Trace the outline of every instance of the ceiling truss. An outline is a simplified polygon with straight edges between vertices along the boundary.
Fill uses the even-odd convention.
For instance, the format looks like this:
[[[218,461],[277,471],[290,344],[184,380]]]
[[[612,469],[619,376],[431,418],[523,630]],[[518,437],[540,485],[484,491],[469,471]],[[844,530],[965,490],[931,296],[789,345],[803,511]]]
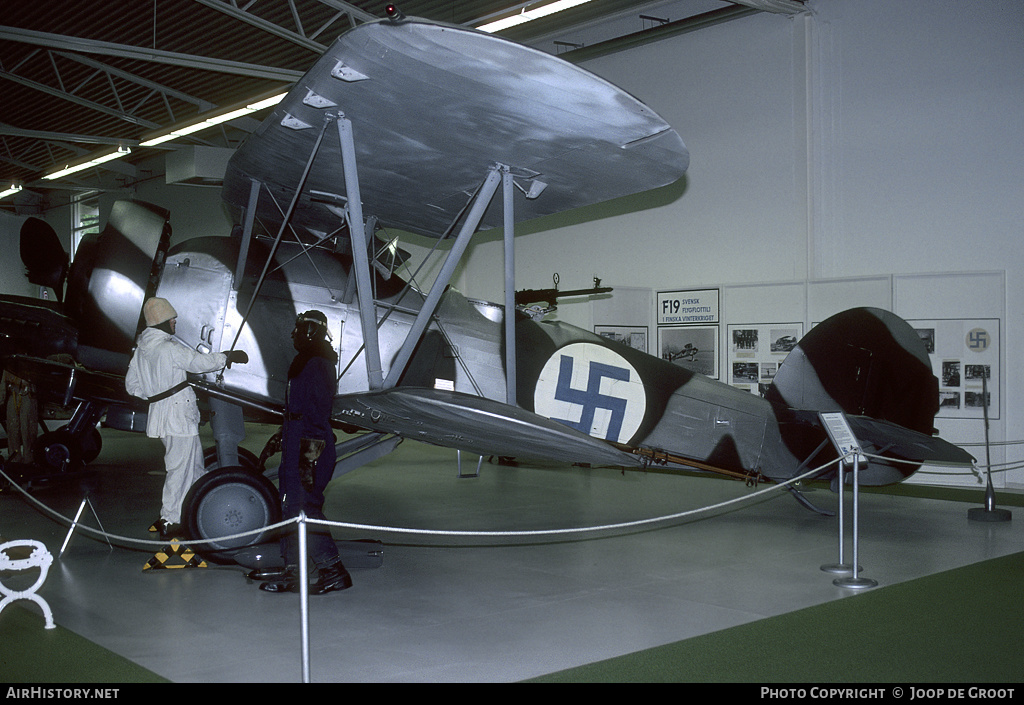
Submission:
[[[0,27],[0,85],[4,86],[7,107],[0,107],[0,182],[22,182],[25,186],[68,189],[122,187],[137,176],[133,159],[118,159],[56,182],[39,182],[40,175],[110,146],[136,149],[143,134],[169,130],[183,121],[194,121],[274,86],[282,88],[296,81],[338,34],[360,23],[379,19],[367,9],[381,11],[384,3],[367,0],[195,0],[187,5],[179,0],[152,0],[152,17],[141,13],[147,3],[131,3],[135,16],[103,23],[104,15],[113,16],[114,0],[88,0],[74,5],[86,7],[81,19],[46,16],[45,10],[27,6],[1,20],[12,24]],[[541,0],[513,2],[509,0],[406,0],[410,14],[451,22],[458,9],[468,18],[484,19],[519,11]],[[674,0],[674,4],[715,5],[736,9],[737,4],[760,11],[788,14],[806,11],[798,0]],[[185,143],[234,146],[259,123],[250,117],[222,126],[218,134],[190,135]],[[620,15],[666,4],[666,0],[636,3],[625,0],[601,0],[586,21],[599,22],[601,14]]]

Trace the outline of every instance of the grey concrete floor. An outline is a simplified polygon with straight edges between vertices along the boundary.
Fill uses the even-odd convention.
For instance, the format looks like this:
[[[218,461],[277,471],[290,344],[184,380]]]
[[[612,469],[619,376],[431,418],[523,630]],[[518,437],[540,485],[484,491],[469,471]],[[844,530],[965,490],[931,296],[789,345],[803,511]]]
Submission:
[[[333,528],[335,538],[383,541],[384,560],[379,567],[352,567],[353,588],[310,598],[310,676],[314,682],[512,682],[715,631],[863,592],[837,587],[820,566],[838,560],[838,520],[813,514],[784,492],[770,492],[728,507],[651,525],[531,537],[410,534],[400,530],[511,532],[602,527],[687,512],[756,493],[742,483],[714,478],[525,463],[512,467],[484,463],[479,478],[458,478],[456,452],[406,441],[388,457],[334,480],[328,489],[327,517],[357,527]],[[33,488],[31,502],[12,489],[0,493],[0,538],[5,541],[29,538],[44,542],[56,560],[40,593],[51,605],[56,623],[176,682],[297,682],[303,680],[299,595],[262,593],[238,565],[212,564],[205,568],[143,570],[159,546],[128,542],[152,540],[147,528],[157,516],[163,472],[160,442],[142,436],[104,429],[102,453],[82,478]],[[1018,551],[1024,546],[1024,528],[1020,520],[996,524],[968,521],[966,503],[861,493],[859,547],[862,575],[885,586]],[[69,527],[60,517],[73,517],[86,495],[96,514],[115,546],[78,529],[63,556],[57,557]],[[272,428],[252,425],[244,445],[258,453]],[[821,488],[807,494],[819,506],[835,510],[837,496]],[[477,458],[462,456],[464,473],[475,469]],[[82,524],[99,528],[87,507]]]

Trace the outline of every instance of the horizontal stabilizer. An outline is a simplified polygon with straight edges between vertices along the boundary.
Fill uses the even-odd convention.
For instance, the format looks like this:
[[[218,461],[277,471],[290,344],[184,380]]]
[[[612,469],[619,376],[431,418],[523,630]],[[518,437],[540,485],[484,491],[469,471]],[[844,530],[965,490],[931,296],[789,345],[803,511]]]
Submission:
[[[867,417],[849,416],[848,420],[851,428],[866,452],[922,463],[936,463],[963,466],[972,466],[976,459],[963,449],[937,436],[931,436],[904,428],[893,423]]]

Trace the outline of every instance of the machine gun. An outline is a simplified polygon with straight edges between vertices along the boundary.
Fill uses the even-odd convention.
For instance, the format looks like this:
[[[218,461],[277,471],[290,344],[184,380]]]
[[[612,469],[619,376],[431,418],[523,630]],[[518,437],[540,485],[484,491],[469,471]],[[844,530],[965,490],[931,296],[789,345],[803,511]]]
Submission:
[[[558,291],[559,276],[556,272],[553,277],[554,288],[546,289],[528,289],[515,292],[516,307],[522,309],[526,307],[536,308],[531,305],[545,303],[549,306],[542,312],[546,313],[555,309],[558,299],[567,297],[582,296],[613,292],[613,287],[601,287],[601,279],[594,276],[594,286],[589,289],[581,289],[562,291]]]

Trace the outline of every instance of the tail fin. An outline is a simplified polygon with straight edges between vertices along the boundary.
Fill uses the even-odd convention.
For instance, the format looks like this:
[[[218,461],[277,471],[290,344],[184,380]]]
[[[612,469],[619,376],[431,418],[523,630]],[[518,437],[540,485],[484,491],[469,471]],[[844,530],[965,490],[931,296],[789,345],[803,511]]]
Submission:
[[[810,426],[816,426],[818,411],[842,411],[849,415],[858,437],[867,452],[898,459],[900,463],[873,462],[873,471],[861,481],[867,484],[886,484],[904,479],[915,471],[921,462],[944,462],[969,465],[974,459],[963,450],[934,436],[934,418],[939,408],[938,381],[932,373],[928,354],[923,342],[911,326],[893,313],[878,308],[854,308],[835,315],[814,327],[784,360],[766,394],[783,423],[793,433],[786,443],[806,449],[812,437],[824,437],[823,433],[808,433]]]
[[[855,308],[836,314],[813,328],[787,357],[779,369],[768,391],[768,399],[790,408],[819,411],[837,411],[889,421],[909,429],[931,435],[938,406],[938,381],[932,373],[927,351],[921,339],[910,325],[893,313],[878,308]]]

